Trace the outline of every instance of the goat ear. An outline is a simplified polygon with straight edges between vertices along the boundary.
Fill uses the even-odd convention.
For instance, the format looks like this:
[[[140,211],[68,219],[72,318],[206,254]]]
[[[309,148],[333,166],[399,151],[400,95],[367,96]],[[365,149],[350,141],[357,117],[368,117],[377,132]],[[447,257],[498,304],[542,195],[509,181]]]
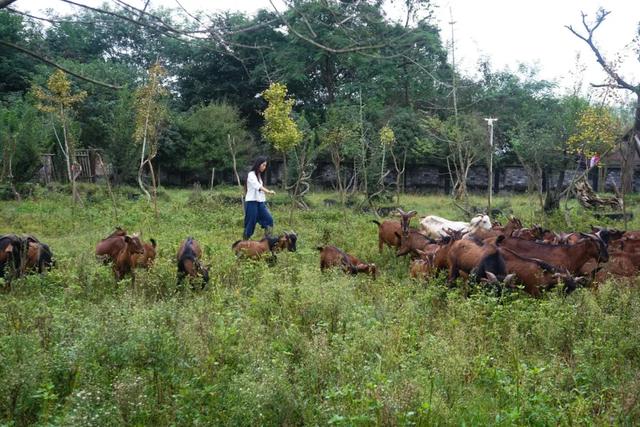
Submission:
[[[126,235],[125,234],[124,239],[126,243],[130,243],[132,240],[132,238],[130,236]],[[134,235],[135,237],[135,234]]]
[[[501,234],[502,235],[497,236],[496,241],[496,245],[499,244],[505,240],[505,236]]]
[[[402,238],[400,234],[398,232],[394,232],[394,233],[400,240]]]
[[[417,215],[417,211],[415,210],[411,210],[413,211],[408,212],[409,217],[413,217],[413,216]]]

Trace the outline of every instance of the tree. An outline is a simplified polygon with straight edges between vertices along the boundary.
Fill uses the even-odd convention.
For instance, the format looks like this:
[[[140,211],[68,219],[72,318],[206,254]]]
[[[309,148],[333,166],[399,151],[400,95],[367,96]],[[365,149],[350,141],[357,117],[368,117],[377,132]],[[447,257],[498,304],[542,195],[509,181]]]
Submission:
[[[37,108],[42,111],[50,113],[58,122],[62,130],[62,142],[60,139],[54,122],[53,127],[56,139],[65,158],[67,169],[67,175],[72,187],[72,198],[75,203],[81,202],[76,186],[76,181],[81,172],[81,166],[75,160],[75,145],[74,136],[70,130],[71,123],[74,111],[74,106],[84,100],[87,92],[83,91],[73,93],[71,89],[71,84],[63,71],[57,70],[50,77],[47,84],[47,90],[37,86],[33,86],[33,93],[38,102]]]
[[[544,212],[545,201],[544,192],[545,186],[543,181],[545,174],[557,168],[562,162],[563,155],[562,146],[558,139],[558,135],[550,126],[546,128],[540,127],[535,127],[530,123],[522,123],[520,127],[510,135],[510,140],[512,148],[523,167],[527,175],[530,182],[537,193],[541,212]]]
[[[243,160],[249,155],[251,135],[247,132],[245,120],[241,117],[237,108],[223,102],[194,107],[193,110],[186,114],[182,122],[187,144],[183,149],[185,154],[182,163],[187,170],[194,171],[210,170],[214,167],[223,173],[231,171],[232,166],[227,159],[229,151],[229,143],[234,144],[233,157]]]
[[[443,145],[447,164],[453,184],[453,195],[456,200],[466,199],[468,195],[467,184],[467,178],[471,167],[486,155],[485,144],[481,143],[486,137],[485,128],[479,116],[472,114],[462,114],[457,117],[453,116],[443,120],[433,116],[428,116],[423,119],[423,125],[427,131],[439,144]]]
[[[282,154],[284,163],[284,169],[283,190],[287,188],[288,184],[287,161],[287,152],[297,146],[303,140],[303,135],[290,115],[295,101],[292,99],[287,99],[287,89],[285,85],[277,82],[272,84],[262,94],[268,105],[263,114],[265,122],[261,130],[263,138]]]
[[[355,111],[348,106],[341,106],[337,105],[329,108],[326,117],[326,121],[320,127],[318,134],[322,148],[328,151],[336,174],[336,187],[340,195],[341,202],[343,206],[346,201],[346,196],[347,182],[342,170],[344,162],[348,158],[352,158],[359,152],[359,137],[358,128]],[[356,170],[351,179],[355,179]]]
[[[2,109],[0,111],[0,135],[3,137],[0,141],[2,145],[2,170],[0,176],[0,182],[7,181],[17,201],[21,199],[20,195],[15,187],[13,171],[14,157],[16,152],[17,140],[17,134],[19,131],[20,123],[15,111]]]
[[[602,84],[592,84],[593,87],[604,87],[629,91],[635,95],[636,101],[634,116],[634,123],[627,142],[628,146],[622,152],[625,158],[626,169],[624,173],[628,177],[623,180],[622,191],[623,195],[632,190],[632,179],[628,178],[632,175],[633,159],[636,153],[640,154],[640,83],[630,83],[618,74],[615,63],[607,60],[602,54],[595,44],[593,37],[596,30],[611,12],[601,8],[596,13],[594,23],[588,23],[586,13],[582,13],[582,22],[585,33],[580,33],[571,26],[566,26],[574,35],[586,43],[595,55],[598,62],[608,76],[608,81]]]
[[[160,128],[167,116],[167,110],[162,100],[168,91],[162,86],[162,79],[165,74],[163,67],[159,63],[155,63],[149,70],[147,84],[139,88],[136,92],[136,103],[135,108],[136,124],[134,134],[134,140],[142,144],[140,162],[138,170],[138,184],[147,197],[150,202],[151,197],[144,184],[142,179],[145,166],[148,166],[152,182],[152,187],[154,207],[156,214],[156,218],[159,215],[157,205],[157,186],[152,161],[156,156],[158,151],[158,143]]]

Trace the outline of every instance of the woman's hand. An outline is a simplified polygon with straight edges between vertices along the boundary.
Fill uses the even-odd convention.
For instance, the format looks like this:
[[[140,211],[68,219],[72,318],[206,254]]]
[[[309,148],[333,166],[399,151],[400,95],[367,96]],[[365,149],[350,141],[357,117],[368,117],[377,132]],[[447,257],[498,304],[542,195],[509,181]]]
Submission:
[[[267,190],[268,194],[273,195],[277,194],[276,193],[275,191],[271,190]]]

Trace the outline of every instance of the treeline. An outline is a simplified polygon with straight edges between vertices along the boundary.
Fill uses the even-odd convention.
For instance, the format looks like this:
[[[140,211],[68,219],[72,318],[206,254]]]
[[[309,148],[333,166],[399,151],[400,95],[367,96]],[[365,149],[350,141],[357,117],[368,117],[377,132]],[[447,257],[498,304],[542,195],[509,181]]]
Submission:
[[[135,137],[138,92],[149,80],[149,68],[158,63],[164,71],[162,103],[167,111],[158,122],[156,168],[206,178],[213,167],[221,175],[232,177],[233,156],[241,167],[258,151],[287,160],[287,186],[304,187],[317,162],[332,162],[336,169],[336,189],[360,189],[373,196],[400,189],[400,180],[392,180],[413,164],[432,164],[449,167],[457,196],[465,197],[468,168],[487,161],[489,150],[486,117],[498,117],[494,135],[494,164],[521,162],[541,193],[543,175],[572,167],[577,153],[586,156],[611,150],[631,116],[624,106],[616,109],[594,106],[578,92],[559,96],[552,83],[540,79],[526,67],[516,72],[494,70],[489,62],[479,64],[477,78],[457,74],[432,17],[433,4],[429,0],[406,1],[406,18],[399,23],[386,16],[379,1],[351,2],[296,1],[285,11],[261,10],[254,16],[231,12],[214,15],[180,9],[137,9],[124,2],[97,8],[77,7],[72,15],[31,14],[8,8],[0,10],[0,136],[3,149],[2,180],[10,176],[16,183],[31,181],[41,165],[39,153],[54,153],[63,160],[59,119],[38,106],[37,90],[47,93],[54,64],[69,71],[70,93],[87,92],[68,112],[66,131],[75,148],[101,148],[112,165],[114,183],[134,183],[140,166],[141,148]],[[292,116],[303,137],[299,145],[277,151],[263,138],[264,91],[274,82],[284,84],[293,103]]]

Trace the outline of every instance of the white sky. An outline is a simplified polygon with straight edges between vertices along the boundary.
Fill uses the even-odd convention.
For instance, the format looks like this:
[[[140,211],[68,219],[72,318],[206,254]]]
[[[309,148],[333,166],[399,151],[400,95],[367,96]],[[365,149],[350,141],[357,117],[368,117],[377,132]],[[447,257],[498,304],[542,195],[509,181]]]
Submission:
[[[582,31],[581,10],[593,17],[598,8],[604,5],[611,13],[597,31],[594,38],[605,58],[613,58],[616,53],[625,53],[626,60],[620,68],[621,74],[629,83],[640,84],[640,63],[632,49],[640,47],[636,37],[640,20],[640,1],[636,0],[513,0],[433,0],[437,6],[436,17],[443,41],[448,43],[451,37],[450,10],[455,22],[456,62],[464,74],[474,75],[479,58],[489,58],[494,70],[507,68],[515,72],[519,63],[537,66],[539,78],[556,81],[563,88],[572,88],[581,75],[585,85],[604,82],[605,76],[587,45],[572,34],[564,26],[568,24]],[[271,9],[269,0],[209,0],[179,0],[190,12],[198,9],[213,10],[231,9],[252,13],[260,8]],[[34,12],[44,8],[65,12],[72,10],[70,6],[57,0],[18,0],[13,7]],[[151,0],[151,4],[172,7],[179,7],[174,0]],[[100,5],[103,0],[76,0],[81,4]],[[581,66],[586,68],[583,73],[577,72],[576,58],[579,53]],[[144,0],[129,0],[131,4],[142,6]],[[390,14],[396,13],[391,6]]]

